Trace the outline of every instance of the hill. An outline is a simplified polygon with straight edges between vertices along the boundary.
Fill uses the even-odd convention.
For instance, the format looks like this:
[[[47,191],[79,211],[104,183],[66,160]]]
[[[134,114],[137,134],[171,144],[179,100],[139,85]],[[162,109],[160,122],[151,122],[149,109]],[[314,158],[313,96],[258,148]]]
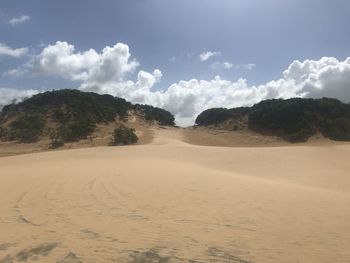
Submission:
[[[150,122],[156,122],[162,125],[174,125],[174,118],[172,114],[162,109],[146,105],[134,105],[121,98],[114,97],[110,95],[100,95],[95,93],[64,89],[62,90],[50,91],[38,94],[17,104],[11,104],[4,107],[0,114],[0,139],[3,141],[16,141],[26,143],[39,142],[42,138],[49,137],[53,140],[60,140],[63,142],[72,142],[81,140],[86,138],[93,133],[98,125],[107,125],[115,121],[126,122],[129,112],[133,112],[142,118]]]
[[[201,113],[196,120],[197,125],[224,129],[227,130],[250,130],[261,134],[277,136],[291,142],[304,142],[317,133],[321,133],[324,137],[338,141],[350,141],[350,105],[335,99],[328,98],[314,99],[293,98],[285,100],[279,99],[265,100],[251,107],[231,108],[233,109],[217,108],[209,109]]]

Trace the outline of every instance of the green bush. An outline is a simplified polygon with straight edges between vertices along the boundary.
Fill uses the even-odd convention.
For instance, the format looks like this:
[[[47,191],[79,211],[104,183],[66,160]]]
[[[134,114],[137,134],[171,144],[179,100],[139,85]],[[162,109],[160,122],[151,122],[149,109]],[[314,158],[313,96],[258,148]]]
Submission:
[[[133,109],[143,112],[145,116],[145,119],[148,120],[153,121],[153,120],[157,121],[160,125],[173,126],[175,125],[175,119],[173,115],[169,112],[163,109],[162,109],[148,105],[144,105],[136,104]]]
[[[81,118],[83,119],[78,119],[71,121],[68,123],[61,125],[61,126],[57,131],[57,135],[61,138],[66,142],[69,142],[78,141],[82,139],[85,139],[95,130],[96,126],[95,122],[86,118]]]
[[[195,122],[198,125],[205,125],[203,126],[212,125],[216,125],[225,121],[231,118],[238,119],[236,118],[241,118],[247,114],[250,108],[246,107],[240,107],[238,108],[229,109],[223,108],[214,108],[203,111],[196,119]]]
[[[291,142],[304,142],[316,132],[312,124],[314,121],[312,115],[316,112],[311,108],[312,102],[308,100],[298,99],[291,99],[289,100],[269,100],[261,102],[253,106],[249,114],[249,128],[259,132],[270,132],[272,131],[281,137]]]
[[[115,129],[113,134],[112,141],[112,145],[125,145],[134,144],[138,142],[138,138],[135,133],[135,130],[131,128],[129,128],[123,125],[121,125],[121,126]]]
[[[87,138],[95,129],[98,124],[109,123],[115,120],[116,117],[122,120],[126,119],[128,115],[128,111],[137,109],[143,111],[146,119],[158,121],[162,125],[174,125],[174,116],[167,111],[147,105],[138,105],[134,106],[129,102],[121,98],[114,97],[110,95],[101,95],[90,92],[82,92],[78,90],[72,90],[64,89],[51,91],[38,94],[17,104],[13,103],[4,107],[0,114],[0,140],[12,140],[17,139],[23,142],[28,142],[37,141],[42,134],[47,119],[49,124],[45,131],[50,128],[54,129],[57,136],[66,142],[76,141]],[[14,119],[16,120],[10,128],[3,124]],[[30,116],[36,116],[27,118],[35,118],[31,120],[22,119],[21,115]]]
[[[7,132],[8,134],[7,135],[9,140],[19,140],[20,142],[29,143],[38,141],[43,133],[46,123],[46,121],[41,115],[37,114],[26,114],[19,117],[12,123],[11,124]]]
[[[250,130],[265,134],[273,134],[291,142],[304,142],[317,132],[321,132],[324,136],[334,140],[350,141],[350,105],[335,99],[328,98],[316,99],[310,99],[295,98],[287,100],[277,99],[263,101],[249,108],[240,108],[232,109],[216,108],[207,110],[203,112],[197,117],[196,122],[199,125],[208,125],[220,123],[228,119],[248,116],[248,126]]]
[[[329,121],[323,125],[323,133],[328,137],[331,139],[339,141],[350,141],[350,118],[340,117],[342,118],[337,118],[331,121]]]
[[[3,141],[7,141],[8,139],[8,129],[4,128],[5,127],[0,127],[0,140]]]
[[[90,92],[83,92],[76,90],[63,89],[59,90],[50,91],[38,94],[17,104],[11,104],[4,107],[2,111],[2,115],[7,115],[13,112],[21,111],[25,112],[45,114],[50,113],[60,123],[68,121],[72,119],[89,118],[93,120],[97,123],[100,123],[112,121],[117,116],[122,117],[127,115],[127,111],[132,108],[132,104],[121,98],[116,98],[110,95],[101,95]]]
[[[212,108],[214,109],[210,109],[203,112],[196,118],[195,123],[199,125],[206,125],[217,124],[222,122],[232,117],[232,115],[229,109],[221,108]]]
[[[274,131],[280,136],[291,142],[303,142],[307,140],[318,131],[322,132],[324,136],[334,140],[350,140],[350,105],[342,103],[339,100],[327,98],[317,99],[308,99],[294,98],[286,100],[269,100],[261,102],[253,106],[249,114],[249,128],[256,131]]]

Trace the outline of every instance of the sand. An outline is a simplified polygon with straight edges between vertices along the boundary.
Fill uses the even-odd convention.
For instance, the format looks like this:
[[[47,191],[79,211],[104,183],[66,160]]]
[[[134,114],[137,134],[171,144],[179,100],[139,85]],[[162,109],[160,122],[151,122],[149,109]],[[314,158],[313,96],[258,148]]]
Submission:
[[[28,154],[0,158],[0,262],[58,262],[63,263],[90,262],[257,262],[265,263],[328,262],[350,263],[350,145],[316,145],[268,147],[212,147],[189,144],[184,142],[182,129],[155,129],[152,144],[120,147],[100,147]]]

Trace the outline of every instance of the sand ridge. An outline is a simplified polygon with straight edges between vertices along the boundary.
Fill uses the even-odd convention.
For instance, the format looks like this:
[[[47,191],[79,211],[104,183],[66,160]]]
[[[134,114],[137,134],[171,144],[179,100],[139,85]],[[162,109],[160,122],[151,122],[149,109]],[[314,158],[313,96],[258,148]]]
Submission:
[[[212,147],[185,143],[183,130],[173,128],[161,129],[154,129],[154,139],[152,144],[120,147],[101,147],[31,154],[0,158],[0,262],[168,262],[264,262],[268,263],[281,262],[350,262],[350,180],[349,145],[261,147]]]

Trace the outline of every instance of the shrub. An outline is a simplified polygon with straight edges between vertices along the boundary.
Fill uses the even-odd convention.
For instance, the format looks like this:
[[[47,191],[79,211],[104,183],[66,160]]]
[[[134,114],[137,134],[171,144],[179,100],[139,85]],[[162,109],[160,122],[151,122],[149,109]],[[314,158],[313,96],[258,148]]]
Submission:
[[[9,140],[19,140],[20,142],[29,143],[38,141],[43,132],[46,122],[41,115],[37,114],[26,114],[19,117],[12,123],[11,124],[8,130],[8,134],[7,135]]]
[[[230,109],[222,108],[214,108],[203,111],[196,119],[195,122],[198,125],[215,125],[223,122],[231,118],[237,119],[241,118],[247,114],[249,110],[249,108],[245,107],[241,107],[239,108]]]
[[[89,118],[84,118],[80,119],[77,119],[63,125],[59,128],[57,132],[58,136],[64,140],[65,142],[69,142],[78,141],[82,139],[86,139],[88,135],[89,135],[95,130],[96,126],[96,125],[93,121],[88,119]]]
[[[137,143],[138,139],[138,138],[135,133],[135,130],[131,128],[129,128],[123,125],[121,125],[121,126],[115,129],[113,134],[112,141],[112,145],[126,145],[133,144]]]
[[[51,140],[50,147],[52,149],[56,149],[61,147],[64,146],[64,141],[60,138],[54,138]]]
[[[7,141],[8,139],[8,129],[4,128],[5,127],[0,127],[0,140],[3,141]]]
[[[314,99],[293,98],[286,100],[279,99],[265,100],[249,108],[240,108],[232,109],[216,108],[207,110],[201,113],[196,119],[196,123],[200,125],[208,125],[220,123],[228,119],[234,119],[240,116],[244,116],[248,115],[248,125],[249,129],[262,133],[273,134],[294,143],[297,142],[305,142],[319,130],[323,135],[333,140],[339,140],[350,141],[350,105],[343,103],[339,100],[330,98]]]
[[[323,133],[328,137],[331,139],[339,141],[350,141],[350,118],[340,117],[342,118],[337,118],[331,121],[329,121],[323,125]]]
[[[82,92],[78,90],[74,90],[62,89],[41,93],[34,96],[19,103],[14,103],[4,106],[0,114],[0,140],[19,140],[23,142],[32,142],[38,140],[42,134],[47,119],[49,124],[45,132],[50,128],[55,129],[55,134],[65,142],[77,141],[86,138],[93,133],[98,124],[113,122],[117,116],[120,120],[126,120],[129,110],[140,109],[144,114],[146,119],[158,121],[162,125],[174,125],[174,116],[170,113],[161,109],[146,105],[133,106],[132,104],[124,99],[111,96],[112,95],[101,95],[90,92]],[[6,124],[15,119],[11,128]]]
[[[214,109],[210,109],[203,112],[196,118],[195,123],[199,125],[206,125],[217,124],[222,122],[232,117],[232,114],[231,114],[229,109],[221,108],[212,108]]]
[[[316,120],[311,116],[316,112],[310,108],[312,105],[312,101],[299,99],[282,100],[269,100],[261,102],[253,106],[249,115],[249,122],[248,124],[250,129],[260,132],[273,132],[291,142],[304,142],[315,133],[312,123]]]
[[[162,109],[148,105],[144,105],[136,104],[133,109],[143,112],[145,116],[145,119],[148,120],[153,121],[153,120],[157,121],[160,125],[174,126],[175,122],[174,123],[175,119],[174,116],[169,112],[163,109]]]

